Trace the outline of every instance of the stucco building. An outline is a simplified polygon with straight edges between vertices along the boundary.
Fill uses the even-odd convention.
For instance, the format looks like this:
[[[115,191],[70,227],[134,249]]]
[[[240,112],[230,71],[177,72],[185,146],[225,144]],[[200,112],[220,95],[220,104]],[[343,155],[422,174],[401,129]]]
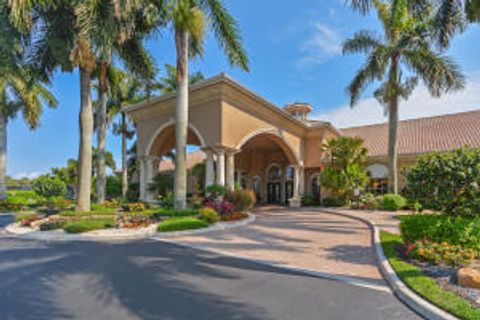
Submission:
[[[198,146],[201,151],[189,155],[190,165],[205,160],[206,168],[205,185],[216,183],[233,188],[235,183],[255,191],[260,202],[299,205],[301,196],[306,193],[320,197],[325,195],[318,183],[318,174],[326,164],[321,145],[330,138],[342,135],[358,136],[364,139],[369,152],[367,169],[372,176],[372,187],[380,192],[386,187],[388,173],[387,164],[387,124],[382,124],[337,130],[329,122],[310,120],[307,115],[312,109],[308,103],[292,103],[281,109],[222,73],[192,86],[190,92],[188,144]],[[147,191],[147,185],[159,170],[172,170],[172,162],[160,163],[163,155],[174,148],[175,142],[174,124],[175,108],[175,92],[147,100],[124,109],[137,123],[137,153],[140,164],[140,198],[149,202],[155,197]],[[406,121],[399,124],[399,167],[414,163],[418,155],[427,152],[448,150],[467,145],[480,148],[480,111]]]

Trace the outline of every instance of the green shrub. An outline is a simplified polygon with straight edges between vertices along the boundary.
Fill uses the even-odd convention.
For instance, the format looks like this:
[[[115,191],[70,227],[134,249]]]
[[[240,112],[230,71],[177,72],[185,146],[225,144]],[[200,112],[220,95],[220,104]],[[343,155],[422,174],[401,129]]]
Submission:
[[[106,177],[106,185],[105,187],[106,197],[111,199],[112,198],[117,198],[122,196],[122,186],[121,177],[116,175],[111,175]]]
[[[132,203],[127,203],[122,205],[122,209],[126,212],[139,212],[144,211],[149,208],[148,204],[141,202],[130,202]]]
[[[480,250],[480,218],[475,219],[434,214],[418,214],[400,217],[400,228],[403,240],[412,243],[419,240],[429,240],[438,243],[446,242],[453,245],[461,245],[465,248],[471,248],[475,250]]]
[[[162,208],[155,213],[162,216],[177,217],[179,217],[194,216],[198,214],[198,210],[196,209],[189,209],[191,208],[185,209],[180,209],[166,208]]]
[[[301,206],[307,207],[311,206],[315,206],[319,204],[319,203],[318,199],[314,196],[310,194],[306,194],[302,196],[301,201]]]
[[[220,220],[220,217],[218,213],[215,209],[211,208],[203,208],[199,210],[199,218],[211,224],[216,222]]]
[[[173,208],[174,206],[174,196],[172,192],[167,192],[165,196],[159,196],[159,206],[163,208]]]
[[[322,199],[321,203],[323,207],[340,207],[345,205],[346,203],[346,201],[345,200],[341,198],[335,198],[329,197]]]
[[[52,230],[63,229],[63,228],[67,222],[68,221],[62,220],[52,220],[54,221],[49,221],[41,224],[39,227],[40,231],[47,231]]]
[[[245,189],[238,189],[231,192],[227,193],[226,198],[229,201],[235,206],[235,210],[238,211],[245,211],[251,209],[252,209],[255,204],[256,200],[256,196],[253,190]]]
[[[409,246],[408,257],[418,260],[428,262],[432,264],[438,264],[442,263],[454,267],[465,266],[470,264],[476,258],[477,254],[476,250],[469,248],[465,248],[460,245],[452,245],[445,241],[441,243],[438,243],[427,240],[419,240]]]
[[[226,191],[226,190],[225,186],[217,184],[214,184],[207,186],[205,191],[206,191],[207,194],[211,194],[209,195],[214,198],[216,197],[225,195]]]
[[[194,229],[198,229],[208,227],[209,224],[206,222],[197,218],[191,217],[181,217],[177,218],[172,218],[165,220],[158,225],[158,231],[161,232],[177,231]]]
[[[383,202],[383,196],[377,196],[371,193],[365,193],[367,194],[363,194],[360,198],[360,202],[362,206],[362,208],[366,209],[375,210],[379,208],[381,203]]]
[[[105,215],[112,216],[116,214],[116,210],[107,208],[100,208],[88,212],[84,212],[72,210],[68,210],[60,211],[59,214],[60,216],[73,217],[78,216],[82,217],[87,216],[100,216]]]
[[[381,204],[381,208],[385,210],[390,210],[395,211],[405,207],[407,204],[407,200],[403,197],[401,195],[391,194],[386,194],[385,196],[384,194]]]
[[[41,176],[34,180],[32,186],[35,193],[39,195],[48,199],[55,197],[63,197],[66,192],[66,186],[64,182],[58,178],[46,176]]]
[[[477,216],[480,212],[480,149],[466,148],[462,148],[454,151],[439,153],[433,153],[425,155],[419,158],[416,165],[406,170],[405,175],[407,183],[406,188],[406,192],[407,196],[412,203],[419,201],[424,207],[440,211],[446,214],[461,216]]]
[[[63,227],[64,231],[68,233],[81,233],[95,230],[111,228],[114,224],[114,219],[113,218],[109,219],[87,219],[69,222],[66,223]]]

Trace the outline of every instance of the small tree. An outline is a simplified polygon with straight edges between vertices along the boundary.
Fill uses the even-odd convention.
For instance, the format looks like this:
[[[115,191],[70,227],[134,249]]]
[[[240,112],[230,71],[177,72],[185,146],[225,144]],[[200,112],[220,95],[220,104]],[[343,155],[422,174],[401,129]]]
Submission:
[[[435,209],[447,214],[466,216],[475,216],[480,214],[480,149],[463,148],[454,151],[439,153],[433,153],[425,155],[419,158],[415,166],[405,170],[405,176],[407,180],[407,196],[411,202],[420,202],[424,207]]]
[[[322,151],[326,152],[329,162],[328,167],[323,170],[320,175],[320,181],[323,186],[328,189],[337,197],[347,200],[352,198],[355,189],[363,189],[368,181],[368,177],[364,168],[364,164],[367,154],[367,150],[363,145],[363,140],[359,138],[345,137],[340,137],[330,140],[322,146]]]
[[[32,186],[35,193],[40,196],[46,198],[50,207],[53,207],[54,200],[59,197],[63,197],[66,192],[66,184],[60,179],[56,177],[52,177],[45,175],[34,180]]]

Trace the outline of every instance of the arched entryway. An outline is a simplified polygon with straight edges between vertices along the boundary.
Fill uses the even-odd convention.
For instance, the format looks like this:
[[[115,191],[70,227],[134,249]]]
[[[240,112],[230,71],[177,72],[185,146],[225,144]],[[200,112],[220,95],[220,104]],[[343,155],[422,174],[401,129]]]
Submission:
[[[155,134],[148,143],[145,156],[139,157],[140,171],[142,176],[140,178],[140,198],[145,201],[153,201],[157,196],[156,192],[149,190],[150,185],[159,172],[159,168],[163,167],[162,171],[166,176],[173,175],[174,166],[176,154],[175,149],[175,124],[171,121],[158,128]],[[205,147],[205,142],[202,136],[195,126],[190,124],[188,128],[187,145],[187,150],[190,154],[195,153],[195,155],[200,161],[196,159],[201,165],[206,156],[201,149]],[[187,192],[191,194],[198,192],[200,187],[196,185],[203,183],[204,178],[198,179],[194,174],[189,174],[187,182]],[[187,161],[187,168],[190,169],[189,164]],[[169,181],[174,181],[169,176]]]
[[[280,204],[288,204],[291,199],[299,196],[300,185],[302,184],[299,163],[295,153],[282,136],[271,132],[259,132],[258,134],[254,134],[245,139],[238,147],[234,162],[236,170],[240,171],[247,182],[247,187],[255,191],[259,203]]]

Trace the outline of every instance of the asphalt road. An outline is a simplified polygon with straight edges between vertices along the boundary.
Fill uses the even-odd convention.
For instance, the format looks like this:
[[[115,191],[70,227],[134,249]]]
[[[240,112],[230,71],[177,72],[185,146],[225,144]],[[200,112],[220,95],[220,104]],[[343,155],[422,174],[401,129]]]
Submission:
[[[419,319],[416,315],[389,293],[330,280],[316,278],[265,266],[239,259],[225,257],[150,240],[120,243],[78,242],[41,242],[10,237],[1,231],[1,227],[10,221],[10,217],[0,216],[0,319],[210,319],[316,319],[351,319],[360,320],[389,319]]]

